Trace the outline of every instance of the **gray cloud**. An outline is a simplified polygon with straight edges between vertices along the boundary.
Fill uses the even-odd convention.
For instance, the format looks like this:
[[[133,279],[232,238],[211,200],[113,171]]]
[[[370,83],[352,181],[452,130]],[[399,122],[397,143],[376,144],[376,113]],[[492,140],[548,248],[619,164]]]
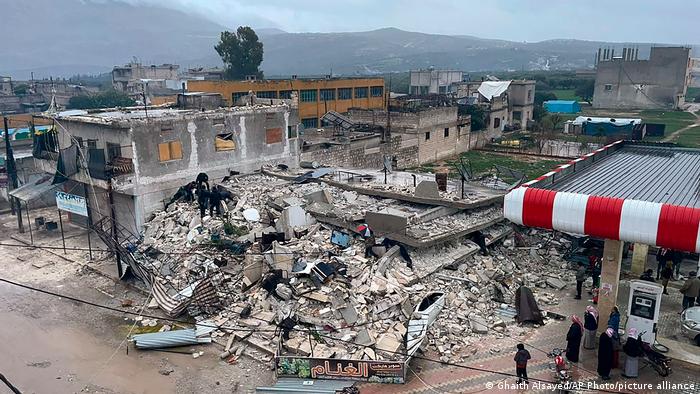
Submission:
[[[557,38],[570,38],[607,41],[691,44],[698,41],[696,17],[700,14],[700,2],[681,0],[587,0],[549,0],[350,0],[334,1],[302,0],[259,0],[254,2],[238,0],[98,0],[156,5],[199,14],[228,28],[247,23],[256,27],[275,27],[291,32],[329,32],[370,30],[385,27],[397,27],[405,30],[443,34],[461,34],[518,41],[536,41]]]

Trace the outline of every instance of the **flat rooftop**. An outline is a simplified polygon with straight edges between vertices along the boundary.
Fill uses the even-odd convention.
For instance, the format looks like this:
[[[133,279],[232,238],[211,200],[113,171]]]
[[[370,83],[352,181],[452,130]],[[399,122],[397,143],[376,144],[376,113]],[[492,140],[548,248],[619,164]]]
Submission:
[[[537,188],[557,191],[644,201],[700,208],[700,149],[694,149],[658,144],[623,142],[604,153],[600,152],[580,161],[560,172],[530,185]]]

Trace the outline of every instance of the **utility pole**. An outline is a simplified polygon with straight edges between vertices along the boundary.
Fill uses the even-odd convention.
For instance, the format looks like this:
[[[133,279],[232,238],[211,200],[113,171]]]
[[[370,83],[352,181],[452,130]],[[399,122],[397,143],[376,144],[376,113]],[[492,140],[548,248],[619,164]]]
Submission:
[[[122,279],[123,273],[121,262],[121,256],[119,251],[119,247],[118,232],[115,213],[114,204],[113,192],[112,185],[112,177],[110,172],[107,182],[108,182],[108,192],[110,207],[111,223],[111,227],[112,237],[115,244],[115,252],[117,264],[117,270],[119,278]]]
[[[11,145],[9,132],[8,121],[7,117],[3,117],[5,137],[6,159],[6,170],[9,177],[7,190],[8,192],[8,198],[12,208],[13,213],[17,215],[19,232],[24,234],[24,229],[22,219],[21,206],[18,199],[10,196],[9,192],[17,188],[18,186],[17,176],[15,162]]]

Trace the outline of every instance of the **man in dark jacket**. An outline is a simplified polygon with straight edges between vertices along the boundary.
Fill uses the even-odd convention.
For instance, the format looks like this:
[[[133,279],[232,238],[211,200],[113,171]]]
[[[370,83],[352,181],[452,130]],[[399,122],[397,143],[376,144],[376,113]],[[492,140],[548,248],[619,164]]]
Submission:
[[[670,253],[668,249],[664,248],[659,248],[656,255],[657,263],[658,263],[657,270],[657,274],[656,278],[658,281],[661,277],[661,273],[665,266],[667,261],[668,261]]]
[[[581,299],[583,281],[584,282],[586,278],[586,269],[583,263],[579,261],[578,266],[578,268],[576,274],[576,283],[577,281],[576,288],[577,294],[574,299]]]
[[[524,380],[525,384],[529,384],[527,373],[527,361],[531,359],[531,355],[521,342],[517,346],[517,351],[515,355],[514,360],[516,363],[516,372],[518,379],[517,383],[520,384]]]

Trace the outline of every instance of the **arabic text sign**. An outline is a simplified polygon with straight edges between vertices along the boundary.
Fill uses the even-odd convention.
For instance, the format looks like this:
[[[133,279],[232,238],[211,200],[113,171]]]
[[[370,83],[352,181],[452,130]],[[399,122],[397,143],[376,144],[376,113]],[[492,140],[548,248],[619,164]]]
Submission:
[[[88,216],[86,200],[84,197],[79,196],[57,191],[56,194],[56,201],[58,209],[62,210],[83,216]]]
[[[288,376],[317,379],[334,379],[353,380],[382,383],[390,383],[403,384],[405,380],[405,363],[393,361],[355,360],[343,359],[329,359],[285,356],[277,357],[277,373],[278,377]]]

